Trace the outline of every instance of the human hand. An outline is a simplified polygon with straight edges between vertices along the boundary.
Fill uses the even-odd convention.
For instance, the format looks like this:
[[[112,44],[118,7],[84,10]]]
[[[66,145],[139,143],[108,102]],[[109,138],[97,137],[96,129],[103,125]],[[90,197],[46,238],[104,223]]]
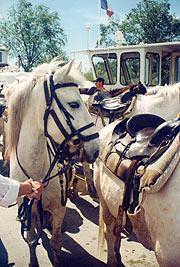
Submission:
[[[33,181],[32,179],[31,183],[32,185],[32,193],[28,194],[27,197],[32,198],[38,199],[39,200],[44,189],[44,186],[41,182],[37,181]]]

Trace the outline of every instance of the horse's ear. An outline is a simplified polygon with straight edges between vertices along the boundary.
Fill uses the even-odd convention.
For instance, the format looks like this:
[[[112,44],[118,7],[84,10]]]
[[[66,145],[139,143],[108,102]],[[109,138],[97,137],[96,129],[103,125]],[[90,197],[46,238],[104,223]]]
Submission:
[[[83,61],[79,62],[80,63],[76,66],[77,70],[81,71],[79,70],[81,70],[82,62]]]
[[[66,77],[68,75],[74,63],[74,59],[73,59],[70,61],[65,65],[61,68],[56,71],[53,78],[55,83],[57,83],[63,80],[65,76]]]

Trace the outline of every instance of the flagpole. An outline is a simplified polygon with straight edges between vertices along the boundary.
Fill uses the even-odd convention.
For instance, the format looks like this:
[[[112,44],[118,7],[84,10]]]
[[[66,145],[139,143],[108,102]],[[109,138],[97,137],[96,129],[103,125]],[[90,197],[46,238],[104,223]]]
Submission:
[[[98,16],[99,20],[98,27],[98,38],[97,43],[98,49],[100,47],[100,43],[101,33],[100,29],[101,19],[101,0],[98,0]]]

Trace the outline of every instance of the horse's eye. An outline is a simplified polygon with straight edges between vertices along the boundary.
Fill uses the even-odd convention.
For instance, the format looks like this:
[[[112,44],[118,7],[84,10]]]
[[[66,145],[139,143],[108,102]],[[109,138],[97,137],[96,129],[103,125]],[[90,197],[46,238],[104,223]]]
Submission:
[[[72,102],[68,103],[70,107],[74,109],[78,109],[80,106],[81,105],[77,102]]]

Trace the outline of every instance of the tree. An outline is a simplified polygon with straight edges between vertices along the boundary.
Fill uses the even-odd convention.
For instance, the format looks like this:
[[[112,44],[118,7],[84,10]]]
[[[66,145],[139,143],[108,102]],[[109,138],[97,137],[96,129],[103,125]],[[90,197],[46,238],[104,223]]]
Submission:
[[[170,13],[170,7],[169,0],[143,0],[137,4],[137,7],[132,9],[126,17],[125,20],[120,23],[116,20],[110,20],[109,25],[102,27],[103,31],[100,32],[104,35],[101,35],[101,44],[108,45],[112,42],[110,34],[111,34],[117,30],[121,30],[123,33],[127,44],[137,44],[141,42],[146,43],[153,43],[171,41],[180,39],[180,20],[171,14]]]
[[[62,60],[65,56],[65,54],[62,49],[67,41],[65,33],[60,24],[60,19],[58,16],[57,12],[50,12],[48,7],[41,5],[32,6],[32,4],[26,0],[19,0],[19,1],[16,7],[10,7],[8,18],[0,22],[0,33],[1,43],[8,46],[10,56],[19,57],[21,64],[25,71],[30,71],[32,67],[38,65],[39,63],[46,62],[56,56],[62,56]]]
[[[100,45],[101,47],[114,46],[116,45],[116,41],[113,38],[114,35],[116,31],[120,29],[120,20],[117,18],[114,19],[110,17],[108,26],[103,24],[100,25],[100,37],[101,35],[100,41]]]

